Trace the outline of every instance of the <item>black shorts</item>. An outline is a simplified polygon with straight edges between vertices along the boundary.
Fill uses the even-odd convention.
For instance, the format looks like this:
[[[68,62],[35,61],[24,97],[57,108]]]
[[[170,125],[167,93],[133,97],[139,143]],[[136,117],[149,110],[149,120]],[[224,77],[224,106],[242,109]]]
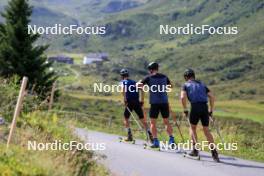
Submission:
[[[128,104],[124,111],[124,116],[127,120],[130,116],[131,115],[129,111],[133,112],[131,111],[133,111],[137,112],[136,113],[139,118],[139,119],[143,119],[144,118],[144,114],[141,106],[139,101],[130,101],[132,102],[128,102]],[[128,109],[129,107],[129,110]]]
[[[208,107],[207,103],[193,103],[192,105],[191,103],[191,108],[190,115],[189,119],[191,124],[193,125],[197,125],[200,119],[203,126],[208,126],[209,124],[209,118]]]
[[[149,114],[150,118],[158,118],[159,112],[160,112],[163,118],[168,118],[170,114],[169,107],[170,106],[166,103],[162,104],[151,104],[150,110]]]

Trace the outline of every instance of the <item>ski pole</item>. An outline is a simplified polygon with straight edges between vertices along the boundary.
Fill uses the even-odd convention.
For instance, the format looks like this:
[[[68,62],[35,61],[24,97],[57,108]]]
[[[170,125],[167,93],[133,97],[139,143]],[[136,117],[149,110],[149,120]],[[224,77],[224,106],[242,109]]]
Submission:
[[[130,107],[126,107],[129,112],[131,115],[133,119],[136,123],[141,131],[143,131],[142,127],[141,126],[138,121],[137,121],[135,117],[129,108]]]
[[[215,128],[217,133],[220,138],[221,142],[224,143],[224,141],[220,132],[218,123],[216,123],[216,122],[211,115],[210,117],[209,115],[210,120],[212,121],[213,125]]]
[[[173,118],[174,123],[176,126],[179,132],[183,143],[185,142],[183,141],[185,141],[183,136],[179,125],[178,124],[176,119],[177,119],[176,115],[174,115]],[[170,107],[169,105],[170,113],[173,115],[172,111]]]

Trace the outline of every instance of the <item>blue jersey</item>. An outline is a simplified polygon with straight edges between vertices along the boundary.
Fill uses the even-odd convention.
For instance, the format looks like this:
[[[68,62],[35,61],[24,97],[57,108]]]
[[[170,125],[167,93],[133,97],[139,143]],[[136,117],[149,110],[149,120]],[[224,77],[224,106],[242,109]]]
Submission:
[[[166,89],[166,86],[171,84],[171,83],[168,77],[162,74],[158,73],[157,74],[148,76],[142,80],[142,83],[148,85],[149,87],[153,87],[153,89],[150,88],[150,93],[149,100],[150,104],[167,104],[168,102],[168,97]],[[158,90],[153,90],[154,88]]]
[[[182,90],[186,92],[187,94],[188,100],[192,103],[207,103],[208,101],[208,95],[207,95],[210,90],[209,90],[205,84],[199,81],[195,80],[190,80],[183,85]]]
[[[125,89],[125,93],[126,99],[128,102],[135,101],[139,101],[139,94],[136,87],[136,81],[128,79],[124,80],[122,80],[121,83],[124,87]]]

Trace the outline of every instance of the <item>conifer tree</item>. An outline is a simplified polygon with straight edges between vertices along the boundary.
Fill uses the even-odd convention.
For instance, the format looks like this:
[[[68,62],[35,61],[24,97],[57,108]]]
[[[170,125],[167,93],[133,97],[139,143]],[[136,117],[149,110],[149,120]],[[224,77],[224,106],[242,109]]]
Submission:
[[[28,34],[28,25],[30,24],[33,7],[30,5],[28,0],[10,0],[10,1],[2,14],[1,14],[4,19],[5,20],[3,24],[0,24],[0,75],[7,78],[17,74],[21,78],[26,75],[29,79],[29,88],[34,85],[35,89],[39,96],[43,98],[47,96],[51,88],[52,84],[56,79],[54,72],[48,71],[52,64],[46,62],[47,58],[44,53],[49,46],[37,46],[36,43],[37,39],[41,36],[38,34]]]

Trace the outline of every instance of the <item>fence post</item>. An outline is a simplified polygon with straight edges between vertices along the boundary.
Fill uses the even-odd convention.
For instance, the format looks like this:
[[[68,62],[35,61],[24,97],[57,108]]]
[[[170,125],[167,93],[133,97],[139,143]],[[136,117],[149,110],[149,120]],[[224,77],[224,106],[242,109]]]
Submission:
[[[56,80],[53,84],[50,97],[49,104],[49,110],[53,109],[52,108],[53,103],[54,99],[54,95],[56,86]]]
[[[10,130],[7,143],[7,148],[8,148],[12,138],[12,136],[14,132],[16,126],[16,122],[22,108],[22,105],[25,94],[25,90],[27,85],[28,79],[27,77],[23,77],[23,78],[19,94],[17,101],[17,104],[16,105],[14,114],[12,122],[10,129]]]
[[[108,127],[111,128],[112,127],[112,123],[113,117],[110,117],[109,120]]]

